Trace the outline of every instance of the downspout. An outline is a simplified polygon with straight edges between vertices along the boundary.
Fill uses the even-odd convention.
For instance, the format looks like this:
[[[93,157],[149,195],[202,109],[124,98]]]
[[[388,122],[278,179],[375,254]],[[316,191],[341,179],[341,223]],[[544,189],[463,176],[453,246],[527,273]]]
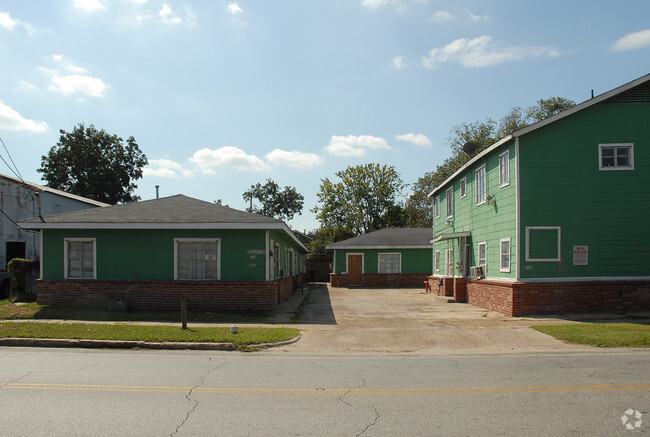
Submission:
[[[521,278],[521,264],[520,249],[521,245],[520,230],[521,217],[520,219],[521,210],[520,187],[520,156],[519,137],[515,137],[515,166],[516,182],[515,186],[516,194],[516,242],[515,248],[516,254],[515,253],[516,265],[516,276],[515,280],[519,282]]]

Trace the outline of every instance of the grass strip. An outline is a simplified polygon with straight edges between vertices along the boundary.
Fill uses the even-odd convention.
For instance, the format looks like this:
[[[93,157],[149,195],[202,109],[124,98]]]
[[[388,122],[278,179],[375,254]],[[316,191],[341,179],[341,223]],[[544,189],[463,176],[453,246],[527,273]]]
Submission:
[[[0,326],[0,337],[64,339],[115,340],[126,341],[169,342],[198,342],[231,343],[235,345],[253,345],[288,340],[299,335],[300,330],[293,328],[271,328],[239,327],[237,334],[230,334],[230,327],[194,327],[186,330],[173,326],[118,324],[53,323],[23,322],[2,322]]]
[[[531,326],[535,330],[552,336],[557,339],[569,342],[590,345],[600,347],[650,347],[650,325],[641,323],[582,323],[580,324],[548,325],[542,326]]]

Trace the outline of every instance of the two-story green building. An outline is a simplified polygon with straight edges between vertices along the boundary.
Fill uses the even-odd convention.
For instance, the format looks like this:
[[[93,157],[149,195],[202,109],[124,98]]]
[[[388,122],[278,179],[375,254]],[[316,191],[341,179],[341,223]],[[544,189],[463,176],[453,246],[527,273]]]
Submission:
[[[587,312],[618,312],[650,309],[650,203],[645,199],[650,193],[650,74],[584,102],[545,120],[512,133],[477,155],[430,193],[434,205],[433,274],[431,282],[444,278],[441,293],[465,302],[512,315]]]

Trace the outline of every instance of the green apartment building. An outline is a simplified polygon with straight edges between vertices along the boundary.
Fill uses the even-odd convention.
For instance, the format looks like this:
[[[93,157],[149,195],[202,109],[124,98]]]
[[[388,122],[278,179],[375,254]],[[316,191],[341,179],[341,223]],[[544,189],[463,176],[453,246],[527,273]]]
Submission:
[[[626,312],[650,309],[650,203],[645,199],[650,192],[650,74],[584,102],[545,120],[512,133],[474,157],[429,195],[434,205],[433,274],[429,281],[443,281],[440,293],[476,305],[511,315],[592,312]]]

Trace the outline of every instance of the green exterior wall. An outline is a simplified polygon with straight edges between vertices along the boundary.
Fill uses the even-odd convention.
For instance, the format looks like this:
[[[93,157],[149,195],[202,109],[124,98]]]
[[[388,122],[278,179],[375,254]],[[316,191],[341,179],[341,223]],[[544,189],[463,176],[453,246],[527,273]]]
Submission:
[[[521,278],[574,277],[626,277],[648,276],[650,263],[650,204],[647,198],[650,191],[650,103],[600,103],[528,134],[520,139],[521,259]],[[561,262],[527,262],[525,258],[526,250],[526,230],[528,226],[561,226]],[[606,143],[634,143],[634,170],[599,171],[598,145]],[[589,246],[588,265],[573,265],[573,246]]]
[[[44,279],[64,279],[64,238],[96,238],[96,274],[98,280],[174,280],[174,238],[220,238],[221,281],[264,281],[266,277],[266,230],[66,230],[44,229],[43,237],[42,270]],[[281,241],[282,248],[293,247],[298,254],[304,255],[304,249],[300,248],[292,239],[281,232],[277,232],[276,240]]]
[[[378,273],[378,261],[380,253],[401,253],[401,273],[430,273],[432,264],[432,254],[431,249],[354,249],[343,250],[339,249],[335,250],[334,273],[339,274],[346,272],[347,253],[352,253],[356,254],[360,253],[364,253],[364,264],[363,272],[369,274],[374,274]]]

